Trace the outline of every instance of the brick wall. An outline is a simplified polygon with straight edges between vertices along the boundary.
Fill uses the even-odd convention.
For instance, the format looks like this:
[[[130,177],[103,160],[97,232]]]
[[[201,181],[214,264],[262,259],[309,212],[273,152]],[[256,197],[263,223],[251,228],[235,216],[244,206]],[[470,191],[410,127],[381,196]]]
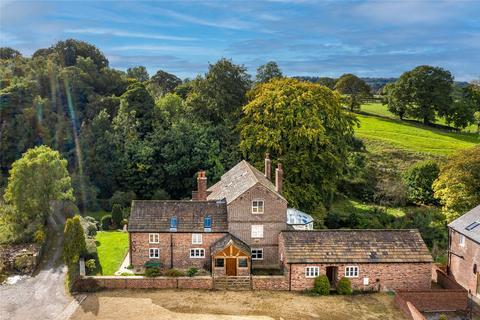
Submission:
[[[480,270],[480,245],[477,243],[465,237],[465,245],[460,247],[460,233],[450,229],[450,238],[451,240],[450,251],[455,254],[450,254],[450,273],[457,282],[463,287],[468,290],[470,290],[473,295],[477,295],[477,275]],[[477,266],[477,274],[473,273],[475,263]],[[456,256],[458,255],[463,257],[463,258]]]
[[[338,267],[337,280],[345,276],[345,266],[359,266],[359,276],[355,278],[349,278],[352,283],[352,287],[356,290],[412,290],[429,289],[431,286],[431,263],[374,263],[369,264],[292,264],[287,267],[287,272],[291,272],[291,290],[303,290],[313,288],[314,282],[314,278],[306,278],[304,269],[308,266],[318,266],[320,271],[320,275],[326,275],[326,266],[334,266]],[[368,285],[364,285],[364,278],[368,278]]]
[[[149,248],[159,248],[160,252],[160,258],[159,260],[162,264],[164,269],[175,268],[186,269],[191,267],[211,269],[211,261],[210,246],[225,235],[227,233],[202,233],[202,244],[192,244],[192,233],[173,233],[159,233],[159,244],[149,244],[149,233],[130,233],[131,243],[131,263],[136,267],[143,266],[145,262],[151,260],[149,257]],[[205,249],[205,258],[190,258],[190,249],[201,248]]]
[[[280,290],[285,291],[289,290],[289,285],[288,281],[289,281],[288,277],[284,276],[252,276],[252,290]]]
[[[426,320],[426,319],[421,313],[411,302],[403,300],[402,296],[401,296],[397,294],[394,300],[395,304],[409,319],[414,320]]]
[[[400,295],[403,300],[411,302],[419,310],[423,312],[437,312],[460,311],[466,311],[468,308],[468,293],[464,290],[454,290],[448,289],[444,290],[440,289],[434,290],[423,290],[409,291],[397,291],[397,295]]]
[[[117,277],[98,276],[84,277],[78,280],[76,286],[79,291],[83,291],[94,288],[119,289],[131,289],[135,288],[148,289],[213,289],[213,282],[212,277],[208,276],[190,277],[180,277],[176,278],[166,277],[159,277],[151,278],[136,276],[128,276],[130,277],[121,276]]]

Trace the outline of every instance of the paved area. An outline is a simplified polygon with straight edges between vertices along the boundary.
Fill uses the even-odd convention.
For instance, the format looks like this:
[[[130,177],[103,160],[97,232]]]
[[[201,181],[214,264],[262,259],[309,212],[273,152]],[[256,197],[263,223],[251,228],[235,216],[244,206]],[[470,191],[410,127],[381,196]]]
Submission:
[[[78,303],[69,295],[65,291],[64,279],[67,270],[62,261],[61,252],[63,237],[63,222],[60,217],[49,218],[49,223],[53,231],[50,237],[43,259],[39,266],[38,271],[31,277],[24,277],[12,285],[0,285],[0,319],[23,320],[47,320],[52,319],[59,320],[68,319],[75,310]],[[81,295],[78,299],[82,299]]]

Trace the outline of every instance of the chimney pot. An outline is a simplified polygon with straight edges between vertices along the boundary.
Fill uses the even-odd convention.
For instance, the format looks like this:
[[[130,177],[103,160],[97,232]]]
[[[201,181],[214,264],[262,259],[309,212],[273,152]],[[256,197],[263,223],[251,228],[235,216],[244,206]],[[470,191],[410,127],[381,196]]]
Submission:
[[[283,186],[283,170],[282,165],[283,164],[279,163],[275,171],[275,188],[278,193],[282,194]]]
[[[264,172],[265,177],[269,180],[271,180],[271,161],[269,157],[269,153],[266,153],[265,157]]]

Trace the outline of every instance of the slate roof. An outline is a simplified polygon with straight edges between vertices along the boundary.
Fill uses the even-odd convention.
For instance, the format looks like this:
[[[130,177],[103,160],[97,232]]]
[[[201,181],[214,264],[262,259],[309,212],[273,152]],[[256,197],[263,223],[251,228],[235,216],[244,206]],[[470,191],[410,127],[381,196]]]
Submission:
[[[209,195],[207,198],[208,200],[219,199],[226,199],[227,204],[231,203],[234,200],[252,187],[258,183],[275,193],[277,196],[286,201],[284,197],[275,191],[275,185],[263,175],[264,174],[244,160],[243,160],[236,165],[222,176],[220,181],[215,184],[208,189]]]
[[[477,242],[480,243],[480,205],[479,205],[455,220],[451,222],[448,226],[456,231]],[[475,222],[479,222],[478,226]]]
[[[419,262],[432,262],[432,257],[418,230],[341,230],[285,231],[281,232],[285,247],[285,256],[288,263],[396,263]]]
[[[170,220],[172,216],[177,216],[177,228],[176,232],[204,232],[204,217],[210,215],[212,219],[211,232],[228,232],[227,209],[225,201],[193,201],[189,200],[177,201],[158,201],[134,200],[132,203],[131,214],[129,219],[128,228],[128,232],[170,232]]]
[[[230,242],[239,249],[243,252],[249,255],[251,254],[251,251],[249,246],[245,243],[231,234],[229,233],[211,245],[210,250],[211,248],[211,254],[213,255],[219,251],[223,250]]]

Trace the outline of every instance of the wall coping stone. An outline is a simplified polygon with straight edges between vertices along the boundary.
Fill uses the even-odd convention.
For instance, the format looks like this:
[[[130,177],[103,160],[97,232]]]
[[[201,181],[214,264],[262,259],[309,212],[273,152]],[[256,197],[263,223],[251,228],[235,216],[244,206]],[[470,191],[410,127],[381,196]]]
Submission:
[[[113,279],[160,279],[164,280],[183,279],[196,279],[203,280],[212,279],[212,277],[210,276],[201,276],[187,277],[189,276],[174,277],[160,276],[156,277],[136,276],[85,276],[81,278],[90,279],[106,280]]]

